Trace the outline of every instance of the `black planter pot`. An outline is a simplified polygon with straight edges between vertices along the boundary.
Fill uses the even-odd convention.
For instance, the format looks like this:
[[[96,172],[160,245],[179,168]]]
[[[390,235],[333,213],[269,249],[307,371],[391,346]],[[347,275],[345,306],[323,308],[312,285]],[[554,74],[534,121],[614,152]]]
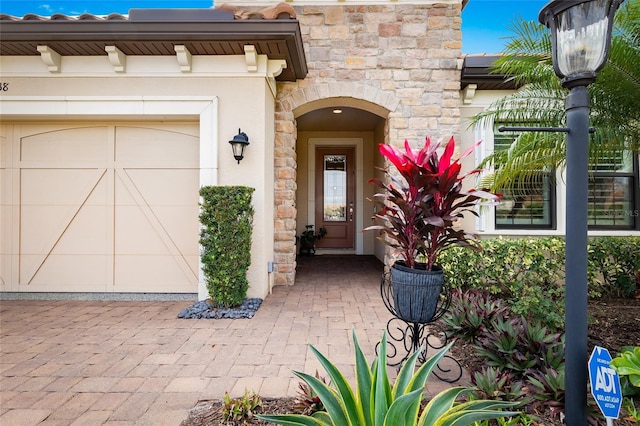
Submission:
[[[301,238],[300,241],[300,248],[299,253],[301,256],[308,255],[306,256],[311,256],[315,254],[315,239],[309,239]]]
[[[396,262],[391,269],[392,288],[394,307],[397,316],[403,320],[408,322],[419,323],[427,323],[431,321],[436,311],[440,297],[444,280],[444,274],[440,267],[434,267],[434,270],[418,269],[414,269],[404,266],[403,262]]]

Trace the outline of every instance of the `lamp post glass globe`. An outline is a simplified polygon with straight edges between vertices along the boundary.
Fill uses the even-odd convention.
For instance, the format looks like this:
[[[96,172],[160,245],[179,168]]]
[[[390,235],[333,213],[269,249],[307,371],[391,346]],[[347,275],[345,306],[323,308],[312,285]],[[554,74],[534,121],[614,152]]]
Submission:
[[[552,38],[553,63],[555,72],[562,80],[563,86],[570,88],[579,85],[587,85],[594,81],[598,72],[604,65],[608,56],[613,22],[616,10],[624,0],[554,0],[549,3],[540,11],[539,20],[550,29]]]

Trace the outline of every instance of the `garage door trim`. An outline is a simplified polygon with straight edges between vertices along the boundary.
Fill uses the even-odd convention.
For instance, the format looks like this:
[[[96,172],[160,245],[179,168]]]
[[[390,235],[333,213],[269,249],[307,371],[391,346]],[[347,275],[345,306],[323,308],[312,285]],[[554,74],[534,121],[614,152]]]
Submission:
[[[218,132],[218,97],[195,96],[188,97],[127,96],[123,97],[105,96],[88,97],[82,96],[3,96],[0,100],[0,108],[4,120],[32,119],[38,117],[53,119],[107,119],[130,119],[134,117],[141,119],[152,119],[160,117],[171,119],[190,117],[197,117],[199,122],[200,156],[200,186],[217,185],[218,159],[217,152],[218,142],[216,136]],[[199,265],[198,296],[200,300],[205,299],[208,294],[201,265]]]

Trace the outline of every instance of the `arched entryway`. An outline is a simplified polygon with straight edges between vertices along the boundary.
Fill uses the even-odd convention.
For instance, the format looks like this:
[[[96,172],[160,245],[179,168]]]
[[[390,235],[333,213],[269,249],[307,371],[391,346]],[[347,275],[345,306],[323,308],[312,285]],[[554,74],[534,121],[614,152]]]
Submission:
[[[377,143],[387,143],[391,135],[397,136],[398,129],[406,125],[406,121],[398,111],[401,101],[392,93],[384,92],[360,82],[338,85],[307,86],[303,89],[292,83],[279,85],[275,114],[275,183],[274,187],[275,217],[274,229],[275,285],[293,285],[295,281],[296,263],[296,237],[306,224],[316,223],[309,219],[309,197],[298,196],[301,191],[309,192],[309,168],[302,163],[309,164],[309,138],[314,139],[310,146],[355,146],[355,156],[361,155],[359,175],[361,189],[354,200],[354,206],[358,208],[358,199],[361,205],[354,219],[354,247],[350,249],[355,253],[375,253],[378,258],[384,258],[384,248],[375,243],[375,237],[361,235],[362,228],[370,223],[373,206],[366,201],[367,190],[373,195],[373,187],[366,182],[375,175],[375,165],[381,165],[382,160],[376,149]],[[332,111],[337,108],[343,110],[344,123],[340,124]],[[335,142],[338,138],[359,139],[347,141]],[[302,139],[306,141],[305,145],[300,144]]]
[[[326,237],[316,242],[317,254],[376,255],[374,234],[362,234],[362,229],[370,224],[373,208],[371,200],[375,189],[366,182],[374,176],[377,163],[376,146],[385,140],[385,129],[388,112],[376,105],[365,101],[351,98],[335,97],[309,103],[295,110],[297,129],[296,151],[297,155],[296,232],[298,236],[308,225],[314,225],[316,230],[323,228],[327,231]]]

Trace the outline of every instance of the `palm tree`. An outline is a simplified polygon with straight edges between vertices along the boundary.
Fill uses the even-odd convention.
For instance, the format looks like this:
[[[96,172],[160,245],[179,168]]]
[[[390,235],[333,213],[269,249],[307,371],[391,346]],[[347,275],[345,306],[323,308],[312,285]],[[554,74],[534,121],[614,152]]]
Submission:
[[[591,124],[596,130],[590,141],[590,161],[595,164],[612,152],[640,152],[640,0],[627,0],[620,8],[616,15],[609,59],[596,81],[588,87],[591,97]],[[520,20],[513,23],[510,29],[516,34],[509,39],[502,56],[494,63],[495,72],[512,77],[521,89],[515,93],[495,102],[485,111],[472,118],[472,125],[480,123],[487,125],[499,124],[522,126],[564,127],[566,89],[561,87],[559,78],[554,74],[551,56],[551,38],[547,28],[537,22]],[[539,178],[541,172],[565,167],[565,135],[560,133],[524,132],[517,136],[509,149],[495,152],[484,160],[481,166],[494,166],[495,172],[485,178],[484,184],[495,190],[502,188],[515,188],[527,181]]]

